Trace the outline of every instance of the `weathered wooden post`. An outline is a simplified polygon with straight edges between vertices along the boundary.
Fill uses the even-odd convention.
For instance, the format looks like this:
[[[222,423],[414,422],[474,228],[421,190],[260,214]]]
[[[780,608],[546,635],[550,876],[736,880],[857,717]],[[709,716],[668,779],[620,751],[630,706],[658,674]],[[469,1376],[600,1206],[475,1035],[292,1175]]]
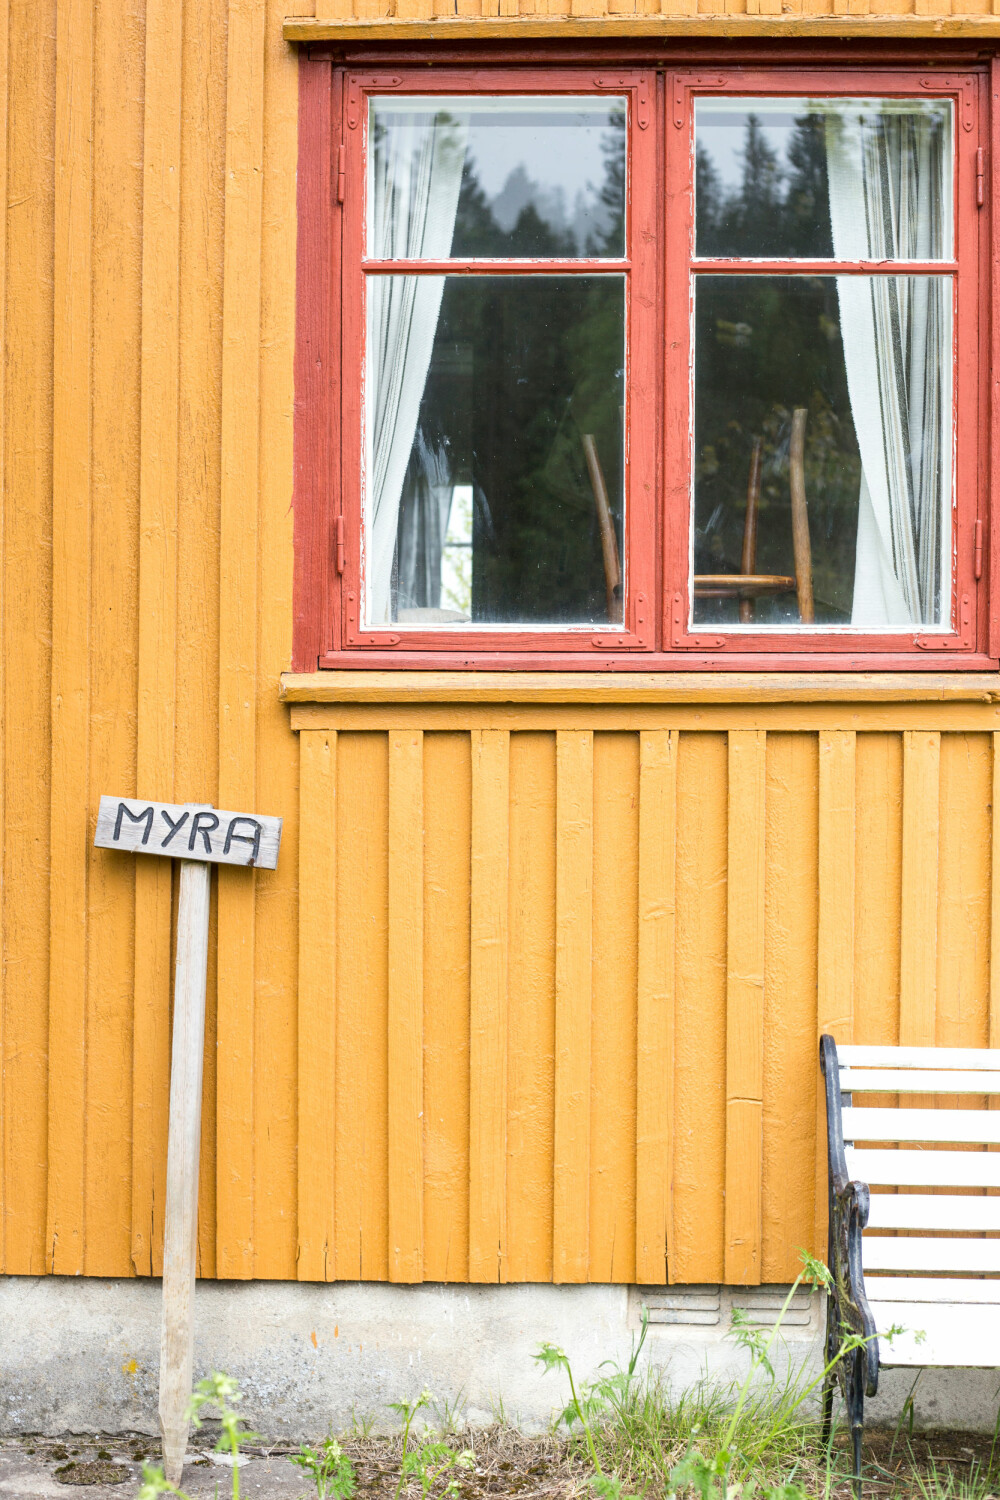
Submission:
[[[202,1090],[211,875],[211,862],[272,869],[277,865],[282,819],[217,811],[207,804],[174,805],[102,796],[94,845],[179,859],[181,865],[177,926],[162,1289],[159,1414],[164,1466],[167,1479],[175,1485],[180,1482],[189,1428],[188,1413],[193,1371],[193,1329]]]

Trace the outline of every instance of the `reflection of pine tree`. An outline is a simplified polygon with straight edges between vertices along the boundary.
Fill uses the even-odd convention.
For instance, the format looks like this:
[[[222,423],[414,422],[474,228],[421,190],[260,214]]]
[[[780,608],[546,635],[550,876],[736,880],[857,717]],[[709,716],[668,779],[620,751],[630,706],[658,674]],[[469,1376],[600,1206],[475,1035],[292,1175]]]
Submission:
[[[717,248],[720,226],[719,222],[723,207],[723,191],[720,176],[708,151],[700,143],[696,145],[695,186],[697,213],[697,232],[699,252],[705,254],[719,253]]]
[[[797,118],[787,147],[787,167],[768,142],[758,117],[751,113],[746,117],[741,151],[742,171],[739,187],[727,194],[709,153],[699,144],[696,153],[696,229],[699,254],[713,256],[795,255],[820,258],[832,254],[829,218],[824,119],[816,114]]]
[[[776,152],[768,143],[757,116],[751,113],[746,118],[742,156],[742,178],[740,191],[729,199],[720,217],[721,232],[726,238],[739,245],[738,253],[745,255],[761,255],[775,250],[775,236],[781,222],[784,205],[781,191],[783,174]]]
[[[472,256],[491,255],[497,253],[494,247],[502,233],[494,218],[486,196],[475,173],[467,163],[462,175],[453,240],[453,254]]]
[[[606,218],[602,233],[594,237],[587,247],[587,253],[599,256],[620,256],[624,253],[625,239],[626,120],[624,111],[615,111],[609,117],[609,125],[601,141],[604,177],[599,194],[599,199]]]
[[[787,239],[787,253],[799,256],[823,257],[832,255],[833,251],[829,220],[827,164],[824,120],[815,114],[797,118],[787,151],[790,168],[783,206],[781,232]]]

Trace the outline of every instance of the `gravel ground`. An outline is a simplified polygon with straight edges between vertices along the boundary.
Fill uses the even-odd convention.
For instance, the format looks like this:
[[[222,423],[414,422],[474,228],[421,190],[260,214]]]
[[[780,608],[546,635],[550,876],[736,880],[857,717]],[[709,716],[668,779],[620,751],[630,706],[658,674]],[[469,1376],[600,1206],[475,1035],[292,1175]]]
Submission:
[[[59,1441],[25,1438],[0,1440],[0,1496],[16,1496],[23,1500],[71,1500],[75,1492],[90,1500],[131,1500],[139,1489],[144,1458],[159,1463],[159,1445],[147,1437],[73,1437]],[[459,1474],[459,1500],[497,1500],[504,1496],[517,1496],[519,1500],[569,1500],[584,1493],[583,1467],[567,1455],[565,1444],[549,1438],[526,1438],[506,1429],[488,1433],[464,1434],[455,1445],[474,1445],[476,1466]],[[309,1476],[289,1462],[285,1446],[248,1448],[240,1464],[240,1490],[250,1500],[295,1500],[315,1494]],[[371,1438],[343,1443],[355,1466],[358,1496],[393,1497],[399,1472],[399,1441]],[[194,1500],[231,1494],[231,1462],[211,1450],[210,1441],[200,1448],[195,1435],[182,1476],[182,1487]]]
[[[75,1492],[92,1500],[134,1500],[141,1482],[143,1459],[159,1462],[158,1444],[146,1436],[72,1436],[59,1440],[23,1438],[0,1439],[0,1497],[15,1496],[23,1500],[71,1500]],[[586,1469],[563,1442],[551,1437],[523,1437],[510,1429],[500,1428],[453,1438],[455,1446],[474,1446],[476,1466],[458,1474],[458,1500],[580,1500],[587,1494]],[[961,1486],[977,1465],[988,1466],[992,1440],[958,1432],[910,1437],[873,1432],[865,1446],[865,1500],[914,1500],[947,1486],[949,1476]],[[247,1500],[305,1500],[316,1495],[308,1476],[289,1462],[286,1445],[249,1447],[241,1461],[240,1488]],[[358,1499],[392,1500],[399,1474],[399,1440],[370,1438],[344,1441],[344,1447],[355,1466]],[[181,1484],[193,1500],[227,1500],[231,1493],[231,1464],[195,1433]],[[851,1500],[850,1485],[842,1481],[831,1486],[826,1500]],[[819,1495],[826,1487],[818,1473],[800,1478]],[[412,1485],[406,1500],[419,1498],[419,1485]]]

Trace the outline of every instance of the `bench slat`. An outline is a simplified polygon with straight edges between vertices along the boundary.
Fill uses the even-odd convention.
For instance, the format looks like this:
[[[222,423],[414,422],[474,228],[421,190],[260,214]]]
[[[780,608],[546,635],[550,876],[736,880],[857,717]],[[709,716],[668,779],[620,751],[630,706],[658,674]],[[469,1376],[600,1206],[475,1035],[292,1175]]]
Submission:
[[[838,1047],[838,1060],[841,1066],[868,1067],[948,1069],[982,1069],[994,1071],[1000,1070],[1000,1049],[914,1048],[883,1046],[861,1046],[847,1045]]]
[[[862,1263],[864,1270],[967,1272],[1000,1272],[1000,1240],[890,1237],[873,1237],[866,1234],[862,1241]]]
[[[992,1198],[947,1195],[878,1193],[871,1195],[868,1228],[955,1231],[1000,1231],[1000,1197]]]
[[[843,1110],[844,1140],[955,1142],[1000,1144],[1000,1111],[848,1107]]]
[[[842,1093],[874,1092],[894,1094],[903,1093],[932,1093],[986,1095],[1000,1092],[1000,1071],[959,1071],[915,1069],[869,1069],[841,1068],[840,1073],[840,1085]]]
[[[943,1305],[962,1304],[990,1305],[1000,1303],[1000,1280],[880,1275],[865,1275],[866,1294],[870,1302],[887,1303],[891,1302],[934,1303]]]
[[[1000,1338],[1000,1306],[930,1306],[921,1303],[871,1302],[872,1312],[879,1330],[879,1362],[886,1366],[937,1366],[996,1367]],[[883,1332],[894,1326],[900,1326],[906,1331],[889,1341]]]
[[[848,1172],[851,1178],[869,1184],[894,1186],[991,1187],[1000,1188],[1000,1153],[981,1151],[896,1150],[847,1146],[845,1150]]]

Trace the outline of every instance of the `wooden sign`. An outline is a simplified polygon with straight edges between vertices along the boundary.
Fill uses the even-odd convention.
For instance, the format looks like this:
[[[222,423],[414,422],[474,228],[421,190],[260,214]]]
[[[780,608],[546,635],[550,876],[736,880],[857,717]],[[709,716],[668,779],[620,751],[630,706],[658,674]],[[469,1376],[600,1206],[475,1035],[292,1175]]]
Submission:
[[[169,857],[272,869],[276,868],[282,828],[282,818],[222,811],[203,805],[175,805],[138,799],[101,796],[94,846]]]
[[[193,1338],[202,1090],[212,862],[248,868],[276,869],[283,819],[222,811],[205,804],[179,805],[102,795],[94,843],[98,847],[163,856],[180,861],[176,947],[163,1258],[159,1410],[164,1469],[170,1485],[179,1485],[187,1446],[193,1366]]]

